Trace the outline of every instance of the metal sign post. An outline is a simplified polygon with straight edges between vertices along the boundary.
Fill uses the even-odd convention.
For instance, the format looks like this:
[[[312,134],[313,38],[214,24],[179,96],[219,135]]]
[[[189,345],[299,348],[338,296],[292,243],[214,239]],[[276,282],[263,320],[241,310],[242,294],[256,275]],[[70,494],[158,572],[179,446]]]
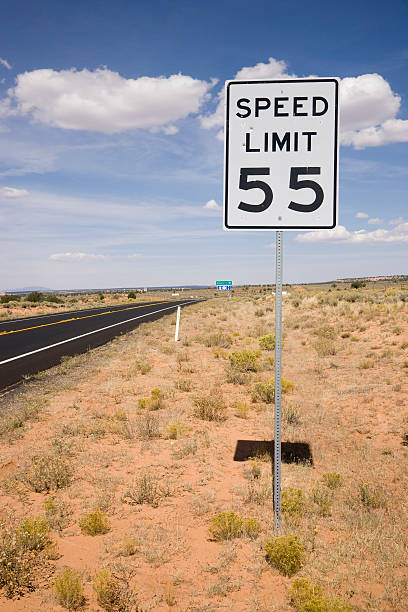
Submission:
[[[281,397],[282,375],[282,231],[276,231],[276,279],[275,302],[275,408],[274,431],[274,463],[273,467],[274,515],[274,522],[275,532],[279,534],[280,525],[281,503]]]

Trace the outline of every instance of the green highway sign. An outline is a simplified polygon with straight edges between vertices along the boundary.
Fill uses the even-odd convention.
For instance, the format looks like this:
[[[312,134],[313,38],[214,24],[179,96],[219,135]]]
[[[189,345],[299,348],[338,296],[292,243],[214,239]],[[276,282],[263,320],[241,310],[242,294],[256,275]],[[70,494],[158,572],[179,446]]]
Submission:
[[[216,285],[218,286],[219,285],[232,285],[232,281],[216,281]]]

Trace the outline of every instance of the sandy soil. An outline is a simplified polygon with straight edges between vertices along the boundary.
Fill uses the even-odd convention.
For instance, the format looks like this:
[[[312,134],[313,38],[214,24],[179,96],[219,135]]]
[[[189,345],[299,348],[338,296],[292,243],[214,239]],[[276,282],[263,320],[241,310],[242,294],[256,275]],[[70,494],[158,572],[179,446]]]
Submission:
[[[253,400],[254,383],[274,378],[273,351],[261,350],[258,338],[274,331],[273,295],[255,290],[245,298],[218,298],[183,310],[179,343],[174,343],[174,315],[143,326],[103,347],[68,360],[2,398],[4,416],[34,403],[43,406],[36,419],[29,419],[20,427],[3,426],[0,447],[1,515],[5,523],[20,522],[23,517],[46,516],[44,502],[52,495],[69,513],[60,531],[53,526],[49,533],[58,546],[58,555],[39,568],[34,591],[0,599],[0,611],[64,610],[57,602],[53,585],[63,567],[76,569],[82,578],[86,610],[125,610],[137,607],[106,608],[99,606],[93,583],[96,572],[106,567],[135,593],[140,610],[269,612],[293,610],[288,590],[299,576],[321,586],[328,598],[336,596],[357,610],[408,610],[407,450],[403,437],[408,430],[408,331],[407,304],[398,300],[398,290],[359,291],[355,302],[348,301],[348,291],[307,292],[299,288],[284,298],[284,378],[295,386],[284,398],[283,442],[303,442],[310,449],[311,461],[282,464],[282,490],[301,489],[306,504],[300,515],[283,515],[281,534],[297,534],[306,548],[305,566],[293,577],[285,577],[265,560],[264,541],[274,537],[271,458],[233,460],[245,440],[264,442],[273,438],[273,404]],[[73,469],[71,484],[56,491],[33,492],[26,475],[39,453],[63,457]],[[214,541],[209,532],[212,515],[230,510],[259,521],[260,533],[254,539],[244,536],[228,541]],[[229,382],[229,355],[242,350],[257,351],[257,369]],[[95,536],[82,534],[79,518],[98,507],[110,521],[107,533]],[[225,420],[211,421],[197,417],[195,399],[216,398],[226,406]],[[142,474],[156,493],[151,503],[137,503]],[[324,485],[324,473],[340,473],[343,485],[332,491]],[[160,407],[141,401],[155,389],[161,389]],[[240,413],[237,401],[248,405]],[[146,436],[148,422],[154,434]]]

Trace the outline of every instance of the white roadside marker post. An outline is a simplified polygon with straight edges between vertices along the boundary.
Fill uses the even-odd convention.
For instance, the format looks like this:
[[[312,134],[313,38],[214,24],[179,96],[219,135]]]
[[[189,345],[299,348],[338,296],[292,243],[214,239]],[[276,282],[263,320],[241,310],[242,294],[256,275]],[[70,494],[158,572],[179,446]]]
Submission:
[[[177,342],[178,341],[179,331],[180,318],[181,308],[182,307],[178,306],[177,311],[176,325],[175,336],[175,342]]]
[[[281,500],[281,404],[282,378],[282,235],[283,231],[276,231],[276,274],[275,297],[275,404],[274,427],[274,453],[273,476],[273,484],[274,522],[275,532],[279,534],[280,528]]]

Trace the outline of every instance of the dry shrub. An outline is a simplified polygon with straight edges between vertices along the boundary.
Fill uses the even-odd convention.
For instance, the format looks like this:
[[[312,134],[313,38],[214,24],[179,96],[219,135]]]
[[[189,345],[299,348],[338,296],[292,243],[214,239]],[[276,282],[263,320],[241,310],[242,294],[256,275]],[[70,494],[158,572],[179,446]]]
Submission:
[[[197,438],[193,438],[182,441],[180,444],[173,448],[173,454],[176,459],[182,459],[196,454],[198,449],[198,442]]]
[[[385,508],[387,505],[387,501],[385,493],[381,488],[372,486],[366,482],[361,482],[359,485],[359,495],[362,505],[368,509],[374,509]]]
[[[273,351],[275,348],[275,334],[268,334],[259,338],[259,342],[260,348],[264,350]]]
[[[306,502],[304,494],[301,489],[291,488],[287,488],[282,491],[281,502],[281,507],[282,513],[285,518],[288,522],[297,522],[303,515],[305,511],[306,507]]]
[[[153,507],[157,507],[163,497],[171,496],[171,492],[168,484],[164,483],[159,484],[159,479],[147,470],[146,470],[134,479],[133,483],[127,490],[123,496],[122,501],[131,505],[149,504]]]
[[[319,337],[314,343],[313,345],[319,357],[330,356],[336,354],[336,347],[333,341],[327,338],[323,337]]]
[[[218,332],[211,334],[203,339],[204,346],[211,347],[228,348],[232,343],[232,339],[229,335],[222,332]]]
[[[82,516],[79,521],[79,525],[82,533],[89,535],[94,536],[107,533],[109,531],[110,527],[109,521],[105,513],[99,509],[95,510]]]
[[[243,521],[242,517],[234,511],[230,511],[228,512],[221,512],[212,516],[209,531],[210,536],[213,540],[218,541],[231,540],[240,537],[242,533]]]
[[[304,546],[298,537],[294,535],[288,535],[286,536],[279,536],[272,539],[268,539],[265,544],[265,549],[267,561],[285,576],[290,577],[302,568],[304,564],[306,555]]]
[[[229,511],[227,512],[221,512],[212,516],[209,532],[211,538],[216,541],[222,541],[235,539],[245,535],[251,539],[256,539],[261,531],[261,526],[258,520],[252,517],[245,518],[233,511]]]
[[[134,595],[130,588],[126,578],[115,576],[107,568],[99,571],[94,580],[93,585],[97,598],[98,603],[102,608],[108,612],[136,612],[140,609],[135,606],[135,600]]]
[[[269,381],[261,382],[256,383],[252,392],[252,401],[255,402],[260,401],[266,403],[273,403],[275,398],[275,379],[270,379]],[[294,388],[294,383],[282,378],[281,384],[282,394],[290,393]]]
[[[138,407],[141,409],[154,410],[158,410],[163,407],[163,392],[158,388],[154,388],[151,392],[151,396],[148,398],[140,398],[138,401]]]
[[[243,519],[243,523],[242,528],[243,534],[250,539],[255,540],[259,535],[261,531],[261,524],[257,519],[252,517],[248,517]]]
[[[168,425],[166,437],[169,439],[176,440],[180,438],[184,435],[186,431],[186,427],[183,424],[178,421],[175,422]]]
[[[247,373],[238,371],[229,364],[228,364],[225,371],[226,373],[226,382],[233,384],[245,385],[249,380],[249,374]]]
[[[22,595],[27,591],[35,589],[36,583],[46,566],[47,560],[51,557],[55,557],[55,546],[48,534],[48,528],[43,518],[38,517],[28,517],[17,523],[10,519],[1,525],[2,529],[0,539],[0,588],[4,589],[5,595],[10,598],[18,595]]]
[[[301,423],[301,419],[299,407],[295,404],[287,403],[282,406],[282,418],[284,423],[290,425],[298,425]]]
[[[52,541],[49,536],[48,531],[48,526],[45,520],[41,517],[28,517],[23,519],[16,531],[16,539],[20,548],[32,551],[42,551],[50,547]]]
[[[22,405],[5,411],[0,415],[0,436],[6,437],[11,441],[21,436],[24,431],[26,422],[29,421],[37,420],[41,412],[43,412],[49,401],[41,398],[24,401]]]
[[[201,419],[211,421],[224,421],[226,418],[226,405],[222,396],[219,391],[213,390],[210,394],[198,396],[194,399],[194,412],[195,416]]]
[[[143,440],[148,440],[158,438],[160,437],[160,423],[159,416],[152,412],[147,412],[149,413],[139,415],[136,425],[138,432],[139,437]]]
[[[318,513],[322,516],[328,516],[331,514],[331,510],[333,499],[333,491],[325,487],[315,487],[312,491],[312,496],[313,502],[317,505],[318,509]]]
[[[63,607],[69,610],[77,610],[83,606],[85,602],[85,598],[83,593],[82,578],[78,571],[66,567],[61,571],[54,584],[54,592],[58,603]]]
[[[256,480],[249,483],[247,489],[245,493],[244,498],[245,503],[263,505],[272,499],[272,488],[269,482],[265,481]]]
[[[204,490],[202,494],[192,497],[192,504],[194,515],[201,516],[209,512],[211,508],[211,504],[215,501],[215,495],[216,495],[214,490]]]
[[[325,325],[315,330],[313,333],[320,338],[325,338],[325,339],[333,341],[336,337],[336,331],[333,327],[329,325]]]
[[[146,358],[140,358],[140,359],[136,361],[134,365],[134,369],[139,373],[143,375],[145,375],[150,372],[153,366],[151,362],[151,361]]]
[[[329,488],[333,490],[339,488],[343,485],[344,480],[342,475],[336,472],[329,472],[324,474],[323,474],[322,478],[324,482]]]
[[[233,351],[229,356],[229,360],[231,368],[236,371],[245,373],[250,372],[256,372],[259,368],[258,360],[259,356],[259,352],[245,349],[240,351]]]
[[[39,492],[55,490],[67,487],[71,484],[73,473],[73,469],[71,464],[63,455],[56,453],[36,455],[21,469],[16,478],[28,486],[35,492]]]
[[[69,519],[73,512],[72,508],[60,498],[54,496],[50,496],[45,499],[44,504],[45,518],[48,526],[52,529],[58,530],[60,533],[69,523]]]
[[[191,380],[187,378],[181,378],[175,381],[175,388],[179,390],[184,392],[188,392],[191,391],[193,385]]]
[[[255,480],[259,478],[261,476],[262,470],[260,461],[258,457],[250,457],[248,458],[249,464],[249,469],[247,474],[251,480]]]
[[[310,583],[308,579],[298,578],[293,583],[289,591],[291,602],[298,612],[351,612],[355,609],[351,605],[343,602],[336,598],[329,598],[325,597],[320,586]]]

